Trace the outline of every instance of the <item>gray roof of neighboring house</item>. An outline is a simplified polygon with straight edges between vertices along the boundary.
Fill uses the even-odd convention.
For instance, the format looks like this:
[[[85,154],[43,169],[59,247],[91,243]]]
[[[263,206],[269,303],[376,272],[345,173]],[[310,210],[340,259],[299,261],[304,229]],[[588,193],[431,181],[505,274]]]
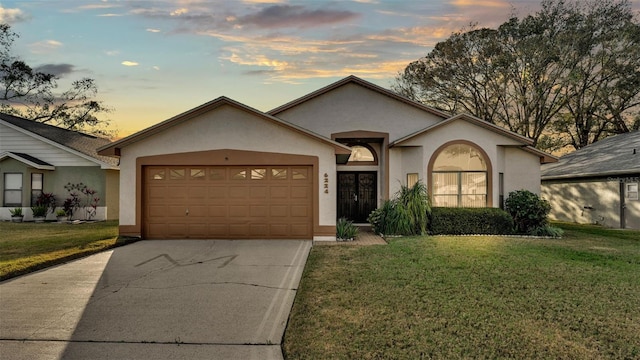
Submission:
[[[610,176],[640,173],[640,131],[620,134],[608,137],[574,152],[561,157],[558,162],[550,164],[546,164],[542,166],[541,174],[542,180],[605,176]]]
[[[118,166],[119,159],[107,156],[98,155],[97,148],[110,143],[110,140],[79,132],[73,131],[50,125],[10,115],[4,113],[0,113],[0,119],[30,132],[36,134],[49,140],[69,148],[107,164],[114,166]]]

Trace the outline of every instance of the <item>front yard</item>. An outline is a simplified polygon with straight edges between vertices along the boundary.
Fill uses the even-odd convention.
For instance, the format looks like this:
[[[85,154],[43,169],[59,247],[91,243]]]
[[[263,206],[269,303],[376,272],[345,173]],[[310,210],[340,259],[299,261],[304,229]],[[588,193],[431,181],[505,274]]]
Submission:
[[[118,232],[118,221],[108,221],[91,223],[75,224],[43,223],[39,224],[27,222],[22,223],[0,222],[0,280],[22,274],[93,253],[112,247],[116,244]]]
[[[287,359],[380,359],[477,358],[640,359],[640,232],[601,229],[597,227],[564,224],[564,239],[540,239],[486,236],[478,237],[408,237],[391,240],[388,246],[353,247],[341,246],[314,247],[309,258],[287,329],[283,348]]]

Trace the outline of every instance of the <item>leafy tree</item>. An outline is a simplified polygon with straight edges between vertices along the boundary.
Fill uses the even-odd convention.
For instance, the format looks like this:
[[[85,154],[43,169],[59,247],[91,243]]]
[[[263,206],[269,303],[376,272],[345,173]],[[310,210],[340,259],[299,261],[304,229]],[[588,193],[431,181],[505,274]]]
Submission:
[[[46,123],[71,130],[81,131],[103,136],[111,136],[116,134],[106,129],[109,124],[108,120],[99,119],[97,115],[111,111],[100,101],[95,100],[98,90],[94,80],[90,78],[85,78],[72,82],[71,88],[61,93],[56,93],[58,77],[53,74],[39,71],[33,68],[20,59],[11,54],[12,46],[18,35],[12,31],[8,24],[0,24],[0,111],[16,115],[42,123]]]
[[[553,150],[569,144],[577,149],[613,133],[628,132],[633,126],[632,112],[640,103],[640,25],[627,0],[598,0],[570,3],[560,0],[543,0],[541,11],[521,19],[514,16],[497,29],[479,29],[473,26],[468,30],[452,34],[447,40],[439,43],[425,57],[411,63],[397,77],[393,88],[401,94],[439,109],[453,113],[465,112],[533,139],[537,147],[547,150]]]

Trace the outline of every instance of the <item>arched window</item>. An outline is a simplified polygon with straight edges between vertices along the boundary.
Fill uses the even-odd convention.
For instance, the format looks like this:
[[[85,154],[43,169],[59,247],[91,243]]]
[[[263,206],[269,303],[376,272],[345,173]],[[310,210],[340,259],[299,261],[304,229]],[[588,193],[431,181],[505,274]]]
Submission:
[[[350,156],[348,160],[348,165],[377,165],[377,157],[374,150],[368,144],[350,145],[352,151]]]
[[[455,143],[442,148],[436,154],[431,168],[432,184],[432,197],[434,206],[449,207],[486,207],[488,190],[488,165],[483,151],[468,143]]]

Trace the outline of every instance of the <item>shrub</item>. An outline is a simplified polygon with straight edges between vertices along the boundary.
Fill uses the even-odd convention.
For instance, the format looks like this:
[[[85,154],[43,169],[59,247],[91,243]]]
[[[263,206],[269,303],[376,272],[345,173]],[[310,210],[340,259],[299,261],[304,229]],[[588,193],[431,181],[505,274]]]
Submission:
[[[47,206],[43,205],[36,205],[31,207],[33,217],[45,217],[47,214],[48,210]]]
[[[411,187],[403,186],[393,199],[385,201],[381,207],[373,211],[369,216],[367,220],[372,226],[372,230],[376,233],[387,235],[421,235],[426,234],[428,226],[428,221],[431,208],[426,186],[420,181]]]
[[[450,208],[438,207],[432,209],[430,227],[431,233],[435,235],[454,235],[477,234],[511,234],[513,230],[513,221],[508,213],[498,208]]]
[[[547,216],[551,209],[550,205],[546,200],[542,199],[537,195],[527,190],[519,190],[510,193],[505,202],[505,209],[512,216],[514,223],[516,232],[522,234],[531,234],[534,230],[548,225]]]
[[[345,218],[340,218],[336,225],[336,233],[338,240],[349,241],[355,239],[358,234],[358,228],[354,225],[352,221],[350,221]]]
[[[564,234],[564,230],[560,228],[551,226],[542,226],[544,227],[539,227],[534,229],[531,233],[531,235],[538,236],[543,236],[547,237],[560,238]]]

